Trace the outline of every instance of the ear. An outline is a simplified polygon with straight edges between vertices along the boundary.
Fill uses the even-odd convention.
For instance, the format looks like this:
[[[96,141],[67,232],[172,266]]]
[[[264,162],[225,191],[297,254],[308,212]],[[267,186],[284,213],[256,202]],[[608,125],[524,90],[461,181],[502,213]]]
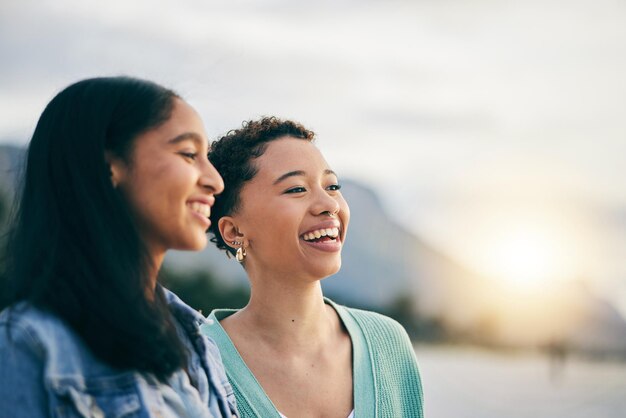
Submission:
[[[111,180],[113,187],[115,188],[125,179],[128,168],[126,162],[121,158],[115,155],[109,151],[105,151],[105,160],[109,168]]]
[[[223,239],[228,246],[232,248],[238,248],[238,246],[233,244],[233,242],[243,242],[244,238],[244,234],[240,232],[237,226],[236,222],[234,218],[230,216],[225,216],[220,218],[218,222],[218,228]]]

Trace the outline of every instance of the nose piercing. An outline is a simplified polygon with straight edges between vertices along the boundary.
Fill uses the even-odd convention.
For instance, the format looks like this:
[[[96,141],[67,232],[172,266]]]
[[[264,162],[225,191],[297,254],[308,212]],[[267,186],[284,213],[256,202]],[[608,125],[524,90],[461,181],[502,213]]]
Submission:
[[[328,216],[333,217],[337,214],[339,210],[334,211],[336,212],[332,212],[328,210],[326,211],[322,212],[328,215]]]

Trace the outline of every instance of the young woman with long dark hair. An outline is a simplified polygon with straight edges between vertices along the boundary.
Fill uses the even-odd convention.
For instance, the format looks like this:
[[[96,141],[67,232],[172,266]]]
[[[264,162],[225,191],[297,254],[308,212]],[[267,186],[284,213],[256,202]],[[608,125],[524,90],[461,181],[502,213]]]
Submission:
[[[0,315],[0,417],[232,417],[236,412],[232,390],[228,383],[215,345],[198,331],[205,319],[157,282],[159,268],[167,249],[200,250],[206,245],[210,210],[216,195],[223,190],[223,180],[207,159],[208,143],[203,124],[196,111],[172,91],[148,81],[123,77],[86,79],[64,89],[48,104],[39,120],[29,146],[21,194],[7,248],[7,282],[2,290],[5,309]]]

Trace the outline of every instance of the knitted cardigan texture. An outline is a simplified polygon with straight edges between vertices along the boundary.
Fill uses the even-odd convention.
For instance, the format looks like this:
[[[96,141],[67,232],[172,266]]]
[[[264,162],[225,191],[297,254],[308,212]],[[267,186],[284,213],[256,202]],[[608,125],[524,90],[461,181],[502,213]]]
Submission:
[[[420,376],[414,350],[405,329],[395,320],[373,312],[349,308],[337,304],[325,298],[326,303],[330,305],[336,310],[351,338],[353,347],[353,373],[355,418],[405,418],[423,418],[423,396]],[[219,348],[228,377],[233,387],[241,418],[255,417],[260,418],[281,418],[278,412],[240,356],[228,335],[218,322],[236,311],[232,310],[215,310],[208,316],[208,324],[201,326],[201,331],[213,339]]]

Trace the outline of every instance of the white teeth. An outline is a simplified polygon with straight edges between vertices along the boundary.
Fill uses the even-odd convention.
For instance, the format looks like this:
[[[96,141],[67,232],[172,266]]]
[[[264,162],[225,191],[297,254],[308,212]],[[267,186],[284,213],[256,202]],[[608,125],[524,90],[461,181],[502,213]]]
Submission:
[[[193,211],[198,213],[203,216],[208,218],[210,215],[210,206],[207,204],[202,203],[198,202],[192,202],[192,203],[188,205]]]
[[[306,233],[303,235],[303,239],[309,241],[316,239],[317,239],[323,236],[327,236],[331,238],[337,238],[339,234],[339,229],[337,228],[328,228],[324,229],[321,229],[313,231]]]

